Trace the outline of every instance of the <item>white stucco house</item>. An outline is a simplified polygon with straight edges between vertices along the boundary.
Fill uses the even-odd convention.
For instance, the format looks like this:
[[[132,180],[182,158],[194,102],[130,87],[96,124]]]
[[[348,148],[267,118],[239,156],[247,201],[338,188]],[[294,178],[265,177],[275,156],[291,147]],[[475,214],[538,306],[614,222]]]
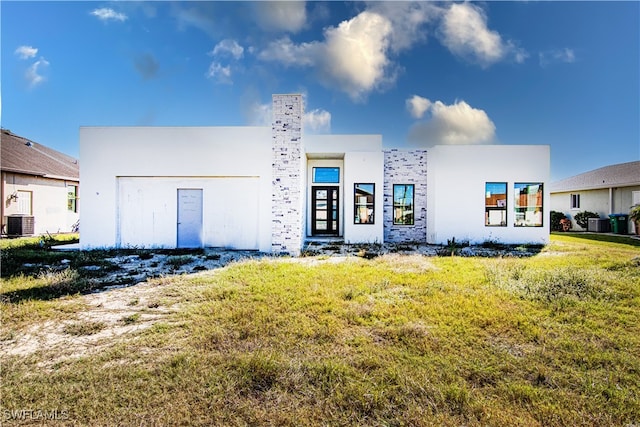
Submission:
[[[428,150],[383,149],[381,135],[306,135],[302,128],[303,104],[301,95],[273,95],[273,122],[271,127],[84,127],[80,129],[81,176],[83,183],[81,245],[84,249],[103,247],[221,247],[298,255],[308,239],[341,239],[347,243],[368,242],[414,242],[445,243],[452,238],[476,243],[491,240],[507,243],[547,243],[549,234],[548,186],[550,155],[548,146],[514,146],[500,145],[468,146],[437,146]]]
[[[623,214],[628,215],[632,207],[640,204],[640,160],[602,167],[552,183],[550,187],[551,193],[551,210],[562,212],[572,221],[574,229],[581,229],[576,223],[574,217],[576,213],[584,211],[594,212],[606,219],[611,214]],[[628,228],[627,233],[636,233],[634,221],[627,221]]]

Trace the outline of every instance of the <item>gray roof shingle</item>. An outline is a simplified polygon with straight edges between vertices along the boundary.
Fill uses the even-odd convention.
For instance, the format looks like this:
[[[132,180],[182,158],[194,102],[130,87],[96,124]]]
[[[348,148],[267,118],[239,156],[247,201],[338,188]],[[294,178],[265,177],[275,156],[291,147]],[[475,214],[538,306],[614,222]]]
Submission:
[[[16,135],[5,129],[2,129],[0,135],[0,144],[1,148],[0,165],[2,171],[26,174],[45,177],[79,181],[79,163],[77,159],[23,137]]]
[[[584,173],[555,182],[550,185],[550,193],[572,191],[588,190],[615,187],[637,186],[640,185],[640,161],[630,162],[607,166]]]

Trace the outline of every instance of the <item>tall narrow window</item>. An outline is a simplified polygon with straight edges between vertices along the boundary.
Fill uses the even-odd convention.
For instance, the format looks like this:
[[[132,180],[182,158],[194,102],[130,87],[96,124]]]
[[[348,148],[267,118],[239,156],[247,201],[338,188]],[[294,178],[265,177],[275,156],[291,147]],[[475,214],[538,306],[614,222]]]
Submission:
[[[579,209],[580,207],[580,195],[578,194],[571,194],[570,196],[571,200],[570,201],[571,209]]]
[[[354,186],[354,224],[374,224],[374,216],[375,184],[371,183],[361,184],[356,183]]]
[[[30,191],[26,191],[18,190],[17,192],[18,214],[32,215],[33,211],[32,200],[33,193]]]
[[[515,183],[514,187],[515,199],[515,226],[529,227],[541,227],[543,224],[543,183]]]
[[[77,212],[77,186],[73,185],[69,185],[67,186],[68,194],[68,210],[72,212]]]
[[[414,184],[393,184],[393,225],[414,225]]]
[[[507,226],[507,183],[486,182],[485,187],[485,226]]]

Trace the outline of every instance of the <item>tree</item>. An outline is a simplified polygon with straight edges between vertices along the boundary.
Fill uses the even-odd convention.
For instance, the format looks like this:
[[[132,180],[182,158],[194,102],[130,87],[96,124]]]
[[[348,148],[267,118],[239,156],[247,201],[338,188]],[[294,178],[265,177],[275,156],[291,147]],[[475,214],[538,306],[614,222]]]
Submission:
[[[561,223],[562,219],[567,219],[566,215],[564,213],[555,211],[551,211],[550,214],[550,219],[551,231],[563,231],[563,227]]]

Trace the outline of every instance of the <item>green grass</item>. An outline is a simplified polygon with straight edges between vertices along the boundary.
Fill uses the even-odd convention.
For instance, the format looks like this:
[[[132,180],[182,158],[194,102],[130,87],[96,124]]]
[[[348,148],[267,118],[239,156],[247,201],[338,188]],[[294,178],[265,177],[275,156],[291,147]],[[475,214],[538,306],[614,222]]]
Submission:
[[[38,236],[21,238],[6,238],[0,239],[0,250],[4,250],[17,247],[22,248],[39,248],[46,245],[53,246],[79,242],[79,233],[66,233],[64,234],[59,234]]]
[[[640,239],[633,238],[629,235],[619,235],[603,234],[583,232],[554,232],[553,235],[558,236],[563,236],[563,235],[587,240],[603,242],[623,244],[638,247],[640,246]]]
[[[479,258],[403,256],[384,256],[369,260],[354,256],[338,264],[326,259],[310,263],[268,259],[234,264],[216,272],[154,279],[160,301],[180,307],[172,317],[136,334],[135,339],[117,340],[99,352],[58,362],[53,370],[41,365],[52,355],[45,351],[26,357],[2,357],[2,409],[38,408],[68,411],[69,421],[78,425],[216,425],[527,426],[613,426],[638,425],[640,416],[640,249],[625,244],[591,241],[561,234],[534,258]],[[101,325],[79,325],[68,333],[89,334]],[[25,301],[2,303],[11,315]],[[69,299],[46,301],[54,307],[65,307]],[[122,319],[122,323],[135,323],[139,318]]]

